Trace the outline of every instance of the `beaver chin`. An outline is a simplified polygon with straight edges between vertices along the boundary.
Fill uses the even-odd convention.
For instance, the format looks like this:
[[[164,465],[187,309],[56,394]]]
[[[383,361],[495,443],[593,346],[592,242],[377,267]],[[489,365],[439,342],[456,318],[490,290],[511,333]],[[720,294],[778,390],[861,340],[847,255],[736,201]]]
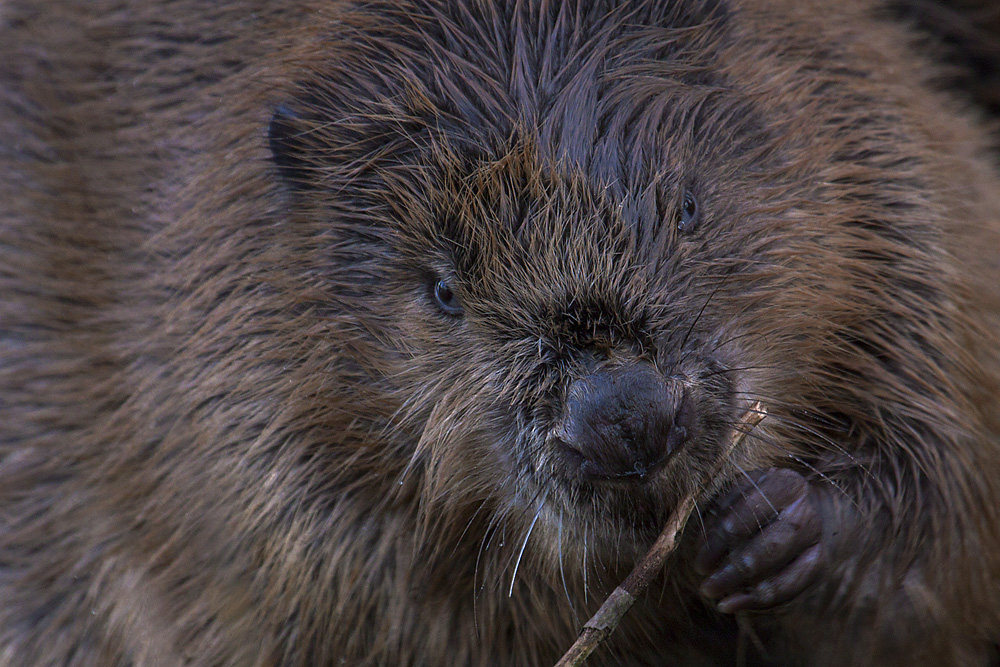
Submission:
[[[699,465],[682,451],[678,453],[657,470],[644,476],[584,481],[573,476],[552,474],[540,475],[528,473],[523,475],[517,512],[522,518],[524,530],[532,534],[530,541],[548,552],[547,556],[562,562],[571,560],[599,562],[606,566],[630,567],[650,548],[684,495],[689,492],[688,483],[690,467]],[[691,448],[698,448],[700,442],[690,442]]]
[[[666,473],[658,473],[657,478],[642,482],[615,482],[595,487],[564,489],[554,502],[550,499],[551,507],[558,507],[563,531],[570,539],[583,543],[583,547],[599,556],[620,558],[624,555],[638,556],[645,552],[656,538],[677,503],[677,484],[668,479],[658,479]]]

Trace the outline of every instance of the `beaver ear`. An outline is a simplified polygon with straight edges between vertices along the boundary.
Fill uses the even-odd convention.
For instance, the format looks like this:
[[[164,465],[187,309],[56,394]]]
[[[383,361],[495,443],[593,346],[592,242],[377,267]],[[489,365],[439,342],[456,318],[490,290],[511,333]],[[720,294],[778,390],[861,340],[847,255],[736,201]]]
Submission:
[[[309,165],[305,157],[306,151],[305,130],[300,115],[284,103],[278,105],[274,111],[267,128],[269,145],[272,160],[285,184],[293,190],[300,190],[308,188],[311,182]]]

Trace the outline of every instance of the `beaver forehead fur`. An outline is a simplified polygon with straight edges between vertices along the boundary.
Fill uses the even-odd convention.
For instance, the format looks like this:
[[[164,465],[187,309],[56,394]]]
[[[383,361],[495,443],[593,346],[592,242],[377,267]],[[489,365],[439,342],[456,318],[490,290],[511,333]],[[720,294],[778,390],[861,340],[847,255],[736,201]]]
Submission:
[[[707,495],[716,495],[754,469],[787,466],[842,496],[828,571],[807,594],[744,623],[778,664],[983,664],[1000,633],[1000,365],[998,350],[1000,181],[986,155],[989,139],[957,102],[932,88],[940,72],[911,51],[912,35],[862,3],[740,2],[462,2],[447,0],[269,3],[174,1],[155,4],[10,2],[0,7],[0,222],[0,598],[0,661],[4,664],[465,664],[552,664],[729,440],[732,424],[755,399],[767,403],[770,418],[735,453]],[[588,485],[568,474],[553,441],[576,382],[599,371],[648,367],[693,413],[687,441],[641,484]],[[593,664],[736,664],[737,624],[699,596],[691,562],[697,519],[660,580]]]

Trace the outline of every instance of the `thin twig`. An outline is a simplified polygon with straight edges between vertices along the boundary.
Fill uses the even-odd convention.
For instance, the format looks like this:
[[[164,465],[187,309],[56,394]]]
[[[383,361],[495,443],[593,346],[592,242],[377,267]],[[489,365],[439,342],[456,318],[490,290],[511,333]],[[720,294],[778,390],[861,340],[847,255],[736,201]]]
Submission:
[[[585,625],[578,639],[557,663],[555,667],[579,667],[598,645],[610,635],[628,610],[657,573],[661,571],[667,558],[675,549],[677,536],[683,529],[703,489],[719,471],[732,452],[746,436],[766,416],[766,408],[758,401],[741,417],[728,447],[720,455],[711,469],[692,492],[688,494],[674,510],[663,530],[649,551],[626,578],[608,597],[599,609]]]

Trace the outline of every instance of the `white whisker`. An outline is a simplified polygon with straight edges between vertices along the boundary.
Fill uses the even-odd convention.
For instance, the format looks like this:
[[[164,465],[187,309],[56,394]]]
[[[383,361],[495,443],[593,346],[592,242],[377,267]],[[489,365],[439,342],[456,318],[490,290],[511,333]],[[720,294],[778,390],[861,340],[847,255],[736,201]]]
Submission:
[[[516,580],[516,576],[521,559],[526,547],[529,538],[544,506],[547,495],[542,500],[540,504],[523,542],[517,558],[512,576],[511,586],[509,593],[509,597],[512,597],[514,585]]]

